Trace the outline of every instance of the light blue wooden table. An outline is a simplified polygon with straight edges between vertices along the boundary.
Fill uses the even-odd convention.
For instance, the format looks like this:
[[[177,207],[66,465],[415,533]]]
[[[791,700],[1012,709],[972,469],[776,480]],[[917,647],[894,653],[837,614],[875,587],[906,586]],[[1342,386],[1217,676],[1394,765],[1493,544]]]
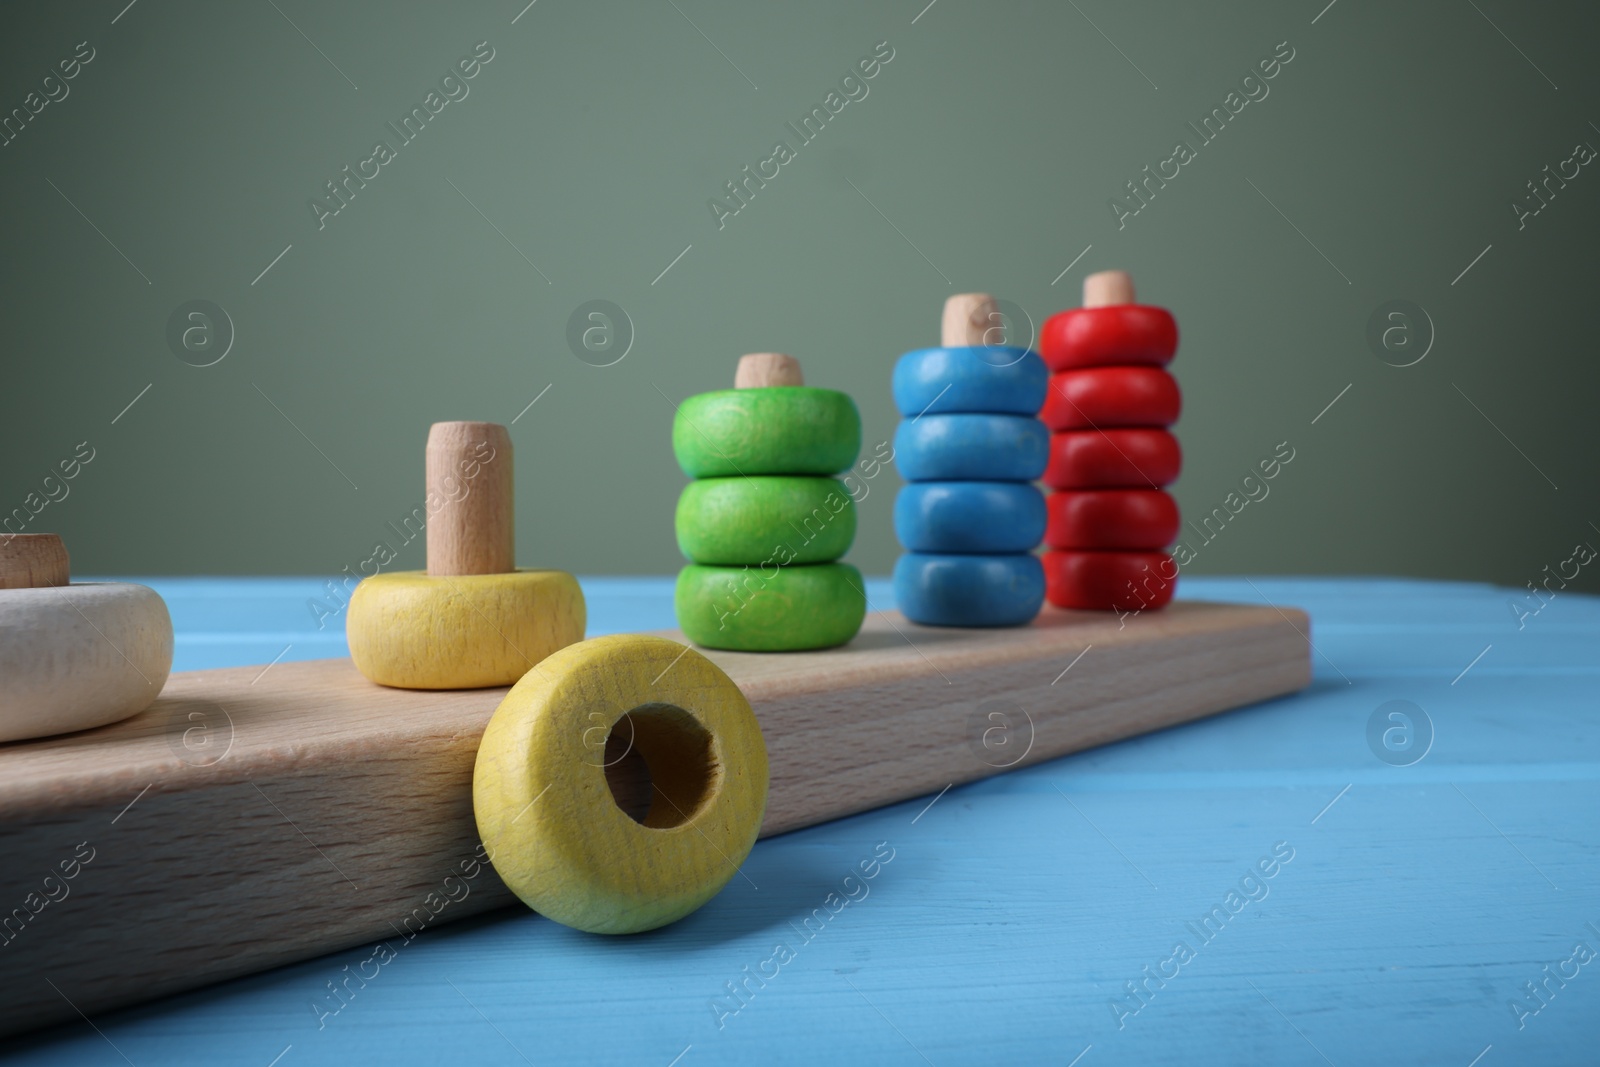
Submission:
[[[757,844],[744,872],[700,913],[656,933],[614,940],[580,934],[516,909],[426,931],[341,1005],[327,988],[374,953],[361,948],[12,1042],[14,1063],[250,1065],[612,1063],[661,1067],[730,1063],[1078,1064],[1593,1064],[1600,1063],[1600,657],[1600,600],[1564,592],[1519,630],[1506,589],[1398,580],[1184,579],[1186,597],[1301,605],[1314,617],[1315,684],[1305,693]],[[181,669],[344,655],[342,633],[310,626],[310,580],[152,580],[174,610]],[[586,580],[592,634],[672,625],[668,580]],[[868,882],[844,880],[874,856],[893,855]],[[874,603],[890,603],[886,582],[875,584]]]

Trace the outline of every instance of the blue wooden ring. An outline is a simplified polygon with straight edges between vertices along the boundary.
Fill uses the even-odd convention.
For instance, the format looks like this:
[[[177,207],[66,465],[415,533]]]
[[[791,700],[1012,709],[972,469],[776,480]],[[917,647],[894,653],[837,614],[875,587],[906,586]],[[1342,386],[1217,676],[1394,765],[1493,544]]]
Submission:
[[[1040,543],[1046,529],[1047,511],[1043,495],[1033,484],[1012,482],[947,481],[910,483],[900,489],[894,507],[894,528],[899,541],[908,551],[932,553],[1028,553]]]
[[[1043,604],[1045,592],[1044,570],[1039,557],[1028,553],[975,555],[906,553],[897,561],[893,577],[897,607],[908,620],[925,625],[983,627],[1022,625],[1033,619]]]
[[[1049,461],[1049,431],[1037,418],[1019,415],[962,413],[930,415],[900,423],[894,441],[896,464],[907,481],[1033,481],[1043,474]]]
[[[1043,407],[1050,374],[1041,356],[1029,350],[1010,346],[966,346],[926,348],[906,353],[896,363],[891,381],[894,400],[902,416],[959,412],[1034,415]]]

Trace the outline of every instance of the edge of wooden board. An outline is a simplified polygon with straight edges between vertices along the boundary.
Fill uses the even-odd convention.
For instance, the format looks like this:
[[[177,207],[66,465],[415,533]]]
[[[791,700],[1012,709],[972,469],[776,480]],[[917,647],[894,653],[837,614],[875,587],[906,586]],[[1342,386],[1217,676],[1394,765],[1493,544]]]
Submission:
[[[482,730],[508,689],[408,691],[378,686],[361,677],[347,658],[282,663],[265,670],[255,666],[174,673],[152,707],[120,723],[66,735],[0,745],[0,825],[22,806],[38,811],[78,809],[127,801],[137,789],[204,789],[365,755],[379,755],[404,742],[425,742]],[[765,703],[904,684],[925,690],[932,679],[951,686],[951,676],[1068,656],[1091,644],[1103,654],[1156,641],[1258,630],[1269,634],[1284,628],[1299,639],[1305,664],[1300,681],[1273,692],[1289,693],[1309,683],[1308,617],[1296,609],[1179,600],[1160,612],[1131,617],[1120,625],[1104,613],[1048,609],[1029,627],[997,629],[934,628],[912,625],[896,612],[871,613],[854,641],[842,648],[802,653],[747,653],[698,649],[732,676],[759,712]],[[363,699],[384,706],[385,726],[376,730],[368,720],[340,717],[338,712]],[[687,644],[680,630],[657,633]],[[1097,669],[1091,662],[1079,677]]]
[[[345,659],[174,674],[153,708],[121,723],[82,733],[0,746],[0,900],[18,904],[83,841],[96,853],[71,884],[71,895],[0,935],[0,1034],[46,1025],[84,1012],[94,1013],[382,939],[399,938],[514,901],[489,864],[476,862],[470,783],[478,740],[504,689],[426,692],[385,689],[365,681]],[[970,630],[917,628],[891,612],[871,615],[857,640],[840,650],[791,654],[708,653],[747,693],[766,733],[772,779],[762,836],[808,826],[1300,689],[1310,682],[1309,619],[1294,609],[1179,602],[1160,612],[1119,620],[1105,614],[1049,611],[1027,629]],[[1018,749],[984,744],[994,713],[1006,715]]]

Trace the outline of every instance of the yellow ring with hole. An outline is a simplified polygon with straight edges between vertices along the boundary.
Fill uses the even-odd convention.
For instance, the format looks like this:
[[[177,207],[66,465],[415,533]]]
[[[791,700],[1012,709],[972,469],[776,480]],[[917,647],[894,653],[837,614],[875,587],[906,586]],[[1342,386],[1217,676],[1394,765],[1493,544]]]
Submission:
[[[585,599],[575,577],[562,571],[520,569],[502,574],[442,576],[419,571],[391,572],[366,578],[357,585],[349,604],[346,631],[352,659],[360,672],[377,684],[410,689],[459,689],[511,685],[552,652],[582,639],[586,622]]]
[[[667,639],[641,635],[615,635],[587,640],[554,653],[525,675],[506,695],[484,733],[474,770],[473,793],[476,824],[494,868],[516,895],[537,912],[571,927],[598,934],[647,931],[677,920],[708,902],[739,870],[759,834],[768,788],[768,762],[760,726],[743,692],[721,669],[697,651]],[[628,795],[630,776],[648,771],[647,809]]]

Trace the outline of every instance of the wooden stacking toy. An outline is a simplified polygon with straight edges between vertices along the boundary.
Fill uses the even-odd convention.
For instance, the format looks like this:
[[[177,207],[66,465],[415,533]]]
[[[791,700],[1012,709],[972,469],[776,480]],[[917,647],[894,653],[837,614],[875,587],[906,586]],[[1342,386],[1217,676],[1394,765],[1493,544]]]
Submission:
[[[1083,308],[1060,312],[1044,322],[1039,349],[1052,374],[1040,418],[1053,433],[1044,483],[1055,491],[1049,497],[1044,560],[1048,600],[1058,607],[1126,611],[1159,608],[1171,601],[1176,584],[1177,566],[1164,549],[1175,540],[1180,520],[1175,500],[1162,489],[1179,476],[1182,451],[1168,428],[1180,416],[1181,400],[1177,383],[1164,368],[1176,353],[1177,331],[1172,315],[1164,309],[1134,303],[1133,280],[1123,271],[1106,271],[1085,278]]]
[[[547,917],[584,931],[619,934],[650,930],[681,918],[710,900],[738,870],[756,841],[765,811],[768,783],[767,753],[760,726],[742,690],[708,658],[676,642],[646,635],[614,635],[581,642],[553,654],[512,688],[491,718],[478,751],[473,778],[474,816],[486,852],[503,881],[524,902]]]
[[[141,712],[157,698],[170,672],[173,654],[173,628],[165,602],[153,589],[130,583],[71,583],[69,557],[60,537],[54,534],[0,535],[0,742],[53,735],[110,724]]]
[[[896,406],[904,418],[895,436],[895,457],[907,484],[897,494],[894,517],[897,536],[907,551],[896,563],[893,587],[900,612],[916,623],[951,626],[1006,626],[1026,623],[1038,613],[1045,595],[1044,571],[1033,552],[1046,528],[1046,511],[1042,493],[1032,484],[1048,462],[1048,432],[1036,416],[1045,398],[1048,372],[1039,355],[1022,348],[986,343],[998,315],[992,296],[961,293],[945,302],[941,347],[906,352],[895,365],[892,384]]]
[[[512,445],[506,427],[486,422],[440,422],[431,427],[425,452],[427,571],[380,573],[364,579],[351,596],[346,630],[352,660],[365,677],[382,685],[415,689],[465,689],[513,684],[552,652],[582,639],[586,621],[585,601],[577,581],[567,572],[515,568]]]
[[[680,627],[691,640],[707,648],[770,652],[826,648],[846,643],[858,633],[866,611],[865,583],[856,567],[836,561],[850,548],[856,529],[855,502],[846,486],[833,476],[853,465],[860,449],[861,423],[855,403],[845,393],[805,386],[798,362],[785,354],[765,353],[742,356],[735,377],[735,388],[692,396],[680,406],[673,427],[673,450],[681,468],[693,480],[680,497],[674,522],[680,551],[691,561],[678,575],[674,606]]]

